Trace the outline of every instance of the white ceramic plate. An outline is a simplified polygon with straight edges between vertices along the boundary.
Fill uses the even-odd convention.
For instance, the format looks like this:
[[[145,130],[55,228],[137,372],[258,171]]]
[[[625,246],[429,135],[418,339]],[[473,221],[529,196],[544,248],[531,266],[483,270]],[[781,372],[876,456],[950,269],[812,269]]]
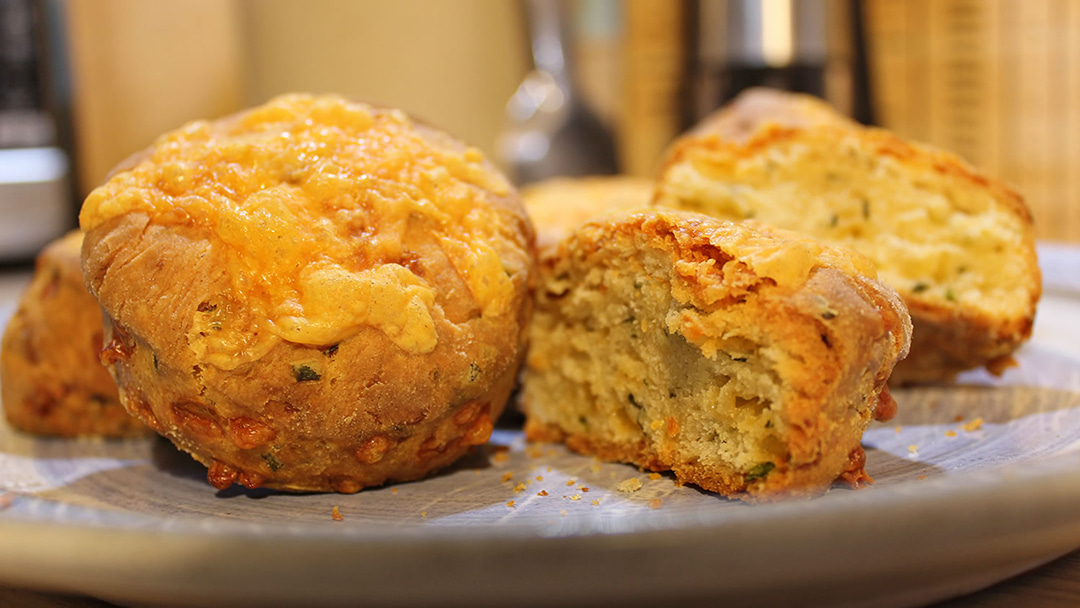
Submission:
[[[872,428],[864,438],[874,486],[857,492],[838,486],[818,500],[750,506],[649,476],[625,465],[600,464],[553,446],[527,447],[516,430],[497,431],[493,446],[433,479],[350,495],[287,495],[261,491],[215,491],[205,483],[205,470],[161,440],[75,441],[33,439],[0,425],[0,582],[83,593],[118,603],[196,605],[376,603],[549,604],[554,602],[667,603],[685,599],[721,598],[730,605],[795,601],[804,605],[912,605],[978,589],[1080,546],[1080,249],[1043,247],[1040,251],[1046,286],[1032,341],[1019,353],[1020,366],[995,379],[978,372],[965,375],[957,385],[894,392],[900,406],[896,420]],[[644,482],[641,491],[620,494],[615,485],[633,476]],[[331,519],[336,505],[344,520]]]

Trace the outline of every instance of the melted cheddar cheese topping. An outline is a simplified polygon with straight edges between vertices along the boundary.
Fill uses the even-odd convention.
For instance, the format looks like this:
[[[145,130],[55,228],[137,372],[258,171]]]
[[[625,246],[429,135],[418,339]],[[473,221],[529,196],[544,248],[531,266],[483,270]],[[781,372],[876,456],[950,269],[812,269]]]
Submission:
[[[215,365],[230,368],[261,356],[279,340],[312,345],[329,345],[344,340],[364,326],[378,328],[397,346],[411,353],[430,353],[438,343],[435,322],[436,295],[431,285],[408,268],[402,243],[409,230],[429,230],[485,315],[506,314],[515,289],[496,250],[501,223],[489,198],[508,194],[511,188],[500,175],[486,167],[479,150],[457,146],[450,138],[419,129],[400,111],[378,109],[330,96],[288,95],[240,115],[216,122],[198,121],[161,137],[137,166],[117,174],[87,197],[79,219],[83,230],[90,231],[119,216],[132,213],[146,214],[154,224],[196,226],[224,249],[232,282],[232,299],[247,309],[254,325],[230,322],[231,315],[217,314],[213,335],[198,347]]]

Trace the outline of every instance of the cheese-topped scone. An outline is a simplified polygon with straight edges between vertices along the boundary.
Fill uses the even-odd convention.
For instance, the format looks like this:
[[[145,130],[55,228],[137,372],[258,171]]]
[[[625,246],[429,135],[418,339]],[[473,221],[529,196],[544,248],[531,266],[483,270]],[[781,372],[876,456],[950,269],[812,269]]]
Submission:
[[[588,220],[607,214],[647,208],[652,201],[655,185],[654,180],[632,176],[594,176],[574,178],[560,177],[529,185],[522,190],[522,199],[537,232],[537,247],[541,251],[556,244],[576,228]]]
[[[417,479],[456,460],[472,445],[485,443],[510,391],[524,346],[531,305],[526,293],[532,271],[533,232],[514,189],[480,152],[395,110],[381,109],[331,96],[289,95],[221,121],[197,121],[164,136],[87,197],[79,219],[87,235],[83,251],[85,281],[106,312],[107,358],[127,408],[207,466],[209,482],[220,489],[233,483],[291,490],[352,492],[389,481]]]
[[[803,97],[773,93],[767,111],[743,112],[748,100],[737,101],[727,116],[749,116],[740,136],[724,136],[732,131],[707,127],[679,139],[669,152],[660,175],[655,202],[661,206],[699,212],[730,220],[752,219],[796,231],[829,244],[852,248],[873,260],[881,278],[904,298],[915,324],[911,354],[894,372],[895,383],[950,380],[962,370],[983,366],[996,374],[1012,363],[1011,355],[1030,335],[1041,287],[1031,216],[1020,195],[998,181],[979,172],[953,154],[903,140],[884,130],[862,127],[839,116],[829,121],[820,102],[807,114]]]
[[[571,449],[607,460],[627,462],[653,470],[672,470],[678,479],[721,494],[756,500],[820,494],[838,477],[856,483],[863,478],[862,434],[872,418],[889,419],[896,409],[885,385],[894,364],[908,352],[911,322],[897,294],[874,278],[873,265],[855,253],[818,244],[784,231],[669,210],[652,210],[602,218],[582,225],[540,258],[539,285],[522,398],[530,440],[564,441]]]
[[[122,437],[152,434],[145,426],[127,413],[119,401],[116,385],[99,359],[103,338],[101,311],[95,299],[87,292],[82,279],[80,253],[83,237],[82,232],[74,231],[48,245],[37,258],[34,276],[5,330],[0,351],[0,386],[6,419],[14,426],[32,434],[68,437],[85,436]]]

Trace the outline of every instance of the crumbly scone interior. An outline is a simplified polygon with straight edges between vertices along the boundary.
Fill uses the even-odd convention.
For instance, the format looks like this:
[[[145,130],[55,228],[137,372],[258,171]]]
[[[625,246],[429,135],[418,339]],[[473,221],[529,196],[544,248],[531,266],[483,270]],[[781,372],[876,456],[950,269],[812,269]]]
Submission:
[[[1014,254],[1026,242],[1022,223],[980,184],[956,176],[954,172],[932,170],[929,162],[907,162],[887,153],[873,153],[860,143],[857,135],[826,127],[805,130],[766,146],[693,151],[667,169],[658,199],[661,204],[735,220],[750,218],[855,249],[876,262],[880,278],[908,297],[961,304],[994,316],[1017,317],[1026,315],[1030,306],[1030,269],[1025,259]]]
[[[779,407],[787,390],[775,372],[776,359],[787,355],[765,341],[757,328],[731,323],[721,340],[709,341],[709,355],[682,335],[683,328],[708,314],[676,299],[679,279],[670,253],[653,248],[643,242],[594,252],[587,264],[560,264],[555,278],[548,281],[535,317],[525,398],[529,417],[561,428],[565,433],[601,437],[623,444],[645,443],[669,461],[688,462],[760,476],[786,456],[781,434],[784,423]],[[713,310],[710,321],[718,321],[734,312]]]

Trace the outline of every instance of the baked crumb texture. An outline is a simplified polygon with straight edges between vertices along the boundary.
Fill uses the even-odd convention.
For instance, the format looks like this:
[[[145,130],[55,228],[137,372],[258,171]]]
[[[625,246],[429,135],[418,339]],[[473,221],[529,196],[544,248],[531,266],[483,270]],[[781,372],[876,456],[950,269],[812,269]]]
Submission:
[[[480,152],[396,112],[330,96],[288,95],[238,115],[213,122],[199,121],[162,136],[148,151],[133,158],[87,198],[79,218],[87,236],[83,251],[85,281],[107,315],[105,358],[118,382],[125,407],[209,468],[208,479],[218,489],[237,483],[289,490],[353,492],[388,481],[416,479],[453,462],[472,446],[486,442],[511,390],[524,347],[531,304],[526,292],[532,276],[533,231],[514,189]]]
[[[15,427],[33,434],[68,437],[85,436],[121,437],[150,434],[149,429],[125,411],[119,400],[116,385],[97,358],[104,339],[100,308],[83,284],[79,258],[83,235],[75,231],[48,245],[38,257],[34,276],[14,315],[6,327],[0,349],[0,386],[6,419]]]
[[[783,94],[772,92],[767,112],[752,113],[739,136],[718,136],[723,129],[702,129],[675,143],[662,169],[655,201],[660,206],[700,212],[728,220],[751,219],[802,233],[829,244],[853,248],[875,262],[881,279],[896,290],[906,302],[915,326],[910,356],[898,366],[893,376],[894,384],[950,380],[960,371],[982,366],[996,374],[1012,364],[1011,355],[1030,335],[1042,283],[1036,259],[1031,215],[1020,196],[1001,183],[979,173],[953,154],[904,141],[883,130],[862,127],[841,119],[831,119],[820,102],[808,113],[800,96],[790,97],[786,114]],[[745,101],[734,105],[726,119],[730,124]]]
[[[885,386],[894,364],[907,353],[911,323],[897,294],[871,277],[874,270],[859,256],[820,245],[786,232],[717,220],[697,214],[659,210],[623,215],[587,223],[542,256],[536,308],[523,390],[527,437],[536,441],[564,441],[571,449],[607,460],[633,463],[650,470],[673,470],[678,479],[723,494],[753,500],[819,494],[838,478],[863,479],[861,437],[871,418],[887,419],[895,411]]]

